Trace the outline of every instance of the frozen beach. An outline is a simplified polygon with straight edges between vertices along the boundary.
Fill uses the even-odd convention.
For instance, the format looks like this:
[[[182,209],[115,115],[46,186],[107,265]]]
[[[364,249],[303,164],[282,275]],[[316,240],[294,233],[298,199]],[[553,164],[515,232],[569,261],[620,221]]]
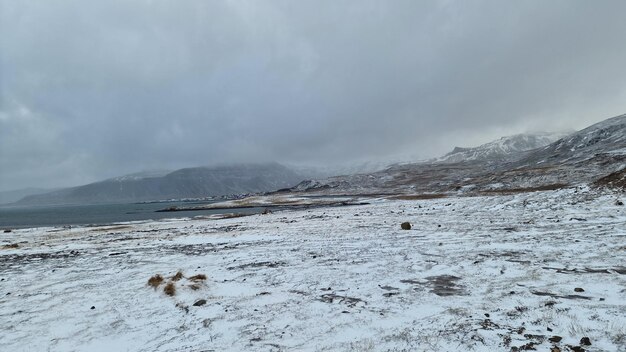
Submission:
[[[21,229],[0,235],[0,349],[6,351],[465,351],[553,350],[626,351],[626,207],[618,204],[619,194],[579,188],[507,195],[410,200],[368,199],[369,205],[320,208],[277,212],[225,219],[185,219],[130,223],[108,227],[48,228]],[[147,280],[158,273],[165,279],[155,289]],[[172,297],[163,291],[169,281],[176,288]],[[412,230],[401,230],[401,222],[411,222]],[[180,271],[184,276],[175,282],[172,277]]]

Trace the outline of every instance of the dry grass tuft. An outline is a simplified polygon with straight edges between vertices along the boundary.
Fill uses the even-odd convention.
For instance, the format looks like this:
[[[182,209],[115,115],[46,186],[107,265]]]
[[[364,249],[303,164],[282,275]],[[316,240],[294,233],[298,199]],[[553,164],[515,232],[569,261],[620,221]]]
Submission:
[[[176,288],[173,282],[168,282],[164,288],[164,293],[169,296],[174,296],[176,293]]]
[[[196,281],[202,281],[207,279],[207,276],[204,274],[199,274],[189,277],[189,280]]]
[[[2,248],[7,249],[14,249],[19,248],[19,245],[16,243],[12,244],[8,244],[3,246]]]
[[[156,289],[164,280],[162,276],[158,274],[157,274],[153,276],[148,280],[148,285]]]
[[[200,285],[196,284],[192,284],[188,286],[190,287],[189,288],[195,291],[200,289]]]
[[[179,271],[171,278],[173,282],[174,281],[178,281],[184,277],[183,273],[181,272],[183,271]]]

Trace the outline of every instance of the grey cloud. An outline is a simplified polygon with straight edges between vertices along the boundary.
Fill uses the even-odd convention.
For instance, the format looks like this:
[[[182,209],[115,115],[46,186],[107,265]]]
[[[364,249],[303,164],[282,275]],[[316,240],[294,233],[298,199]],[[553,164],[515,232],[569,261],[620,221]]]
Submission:
[[[624,1],[535,1],[513,2],[491,1],[248,1],[64,1],[46,2],[0,0],[0,189],[77,184],[145,169],[170,168],[224,162],[264,160],[303,164],[348,163],[355,160],[380,159],[402,155],[428,158],[455,146],[488,141],[502,133],[579,128],[625,111],[626,79],[622,64],[626,61],[626,23],[621,17],[626,9]]]

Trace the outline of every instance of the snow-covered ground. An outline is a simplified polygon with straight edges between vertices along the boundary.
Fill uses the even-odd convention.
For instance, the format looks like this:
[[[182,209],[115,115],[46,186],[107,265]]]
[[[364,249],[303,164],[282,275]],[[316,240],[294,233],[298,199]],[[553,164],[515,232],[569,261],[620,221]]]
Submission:
[[[418,200],[375,200],[369,205],[290,211],[221,220],[175,220],[96,228],[52,228],[26,229],[0,234],[0,323],[0,351],[307,351],[505,351],[521,347],[547,351],[554,345],[566,352],[588,337],[592,345],[582,347],[589,351],[626,351],[626,207],[616,204],[617,195],[586,190],[572,189],[512,195]],[[186,277],[175,282],[176,294],[168,297],[162,288],[179,269]],[[146,283],[156,273],[167,278],[156,290]],[[400,230],[400,222],[411,221],[413,230]],[[189,280],[195,274],[206,274],[207,280]],[[205,305],[192,305],[202,299]]]

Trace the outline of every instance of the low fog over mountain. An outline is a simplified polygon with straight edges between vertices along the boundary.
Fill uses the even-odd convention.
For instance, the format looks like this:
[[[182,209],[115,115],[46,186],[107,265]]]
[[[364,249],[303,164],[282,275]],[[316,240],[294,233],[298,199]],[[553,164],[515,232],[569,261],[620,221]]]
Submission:
[[[16,204],[23,205],[82,204],[107,203],[116,203],[204,197],[253,193],[270,191],[293,186],[304,178],[284,166],[274,163],[267,164],[254,164],[189,168],[177,170],[160,176],[153,173],[149,174],[140,173],[111,179],[82,186],[64,189],[44,194],[28,196],[21,200]]]

